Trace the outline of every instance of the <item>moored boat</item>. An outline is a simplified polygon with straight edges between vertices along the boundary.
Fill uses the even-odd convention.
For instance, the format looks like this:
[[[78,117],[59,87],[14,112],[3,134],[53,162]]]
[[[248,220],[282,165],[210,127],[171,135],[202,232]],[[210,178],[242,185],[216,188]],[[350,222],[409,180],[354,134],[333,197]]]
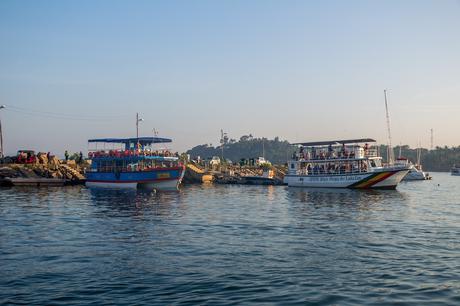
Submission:
[[[241,177],[242,181],[243,184],[250,185],[281,185],[282,181],[274,176],[274,171],[270,169],[265,169],[267,170],[264,170],[262,175],[243,176]]]
[[[409,171],[405,177],[403,179],[404,181],[423,180],[429,180],[432,178],[431,177],[428,172],[424,172],[422,169],[422,165],[418,163],[414,165],[414,164],[410,162],[407,158],[403,157],[398,157],[396,160],[396,165],[405,165],[409,167]]]
[[[143,188],[159,190],[177,190],[180,183],[184,175],[185,167],[180,163],[179,158],[167,150],[154,150],[152,145],[156,143],[169,143],[172,139],[156,137],[140,137],[138,138],[115,138],[91,139],[87,142],[96,144],[96,149],[89,151],[88,155],[91,160],[91,168],[86,174],[86,186],[91,187],[122,188]],[[102,143],[105,147],[102,149],[97,149],[97,143]],[[110,144],[114,147],[110,150],[105,149],[106,144]],[[117,149],[113,148],[117,145],[121,147]]]
[[[369,148],[368,143],[375,143],[375,140],[367,138],[363,139],[340,140],[300,143],[294,144],[299,146],[299,152],[294,154],[293,159],[288,162],[288,173],[283,180],[288,186],[301,187],[348,188],[353,188],[364,189],[371,188],[394,189],[408,172],[410,168],[406,165],[396,165],[382,166],[382,157],[378,156],[376,148]]]
[[[460,176],[460,167],[455,165],[451,168],[451,175],[456,176]]]

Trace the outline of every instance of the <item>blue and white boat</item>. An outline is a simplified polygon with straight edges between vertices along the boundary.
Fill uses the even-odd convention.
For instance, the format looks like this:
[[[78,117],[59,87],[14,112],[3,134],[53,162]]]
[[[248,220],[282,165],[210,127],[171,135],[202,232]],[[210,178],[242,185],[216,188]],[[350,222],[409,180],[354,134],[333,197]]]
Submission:
[[[164,149],[154,150],[153,145],[157,143],[168,143],[173,141],[171,139],[158,137],[138,137],[134,138],[115,138],[93,139],[88,140],[88,144],[95,144],[96,148],[89,151],[88,155],[91,160],[91,168],[86,174],[86,186],[91,187],[120,188],[143,188],[159,190],[177,190],[185,172],[185,166],[180,162],[179,157]]]

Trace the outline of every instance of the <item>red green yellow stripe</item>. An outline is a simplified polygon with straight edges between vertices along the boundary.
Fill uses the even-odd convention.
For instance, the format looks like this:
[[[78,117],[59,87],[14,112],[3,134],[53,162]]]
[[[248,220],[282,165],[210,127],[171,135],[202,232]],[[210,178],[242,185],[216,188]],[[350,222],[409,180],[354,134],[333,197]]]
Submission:
[[[370,176],[349,186],[349,187],[354,188],[369,188],[374,185],[386,179],[395,173],[391,171],[387,171],[387,172],[378,173]]]

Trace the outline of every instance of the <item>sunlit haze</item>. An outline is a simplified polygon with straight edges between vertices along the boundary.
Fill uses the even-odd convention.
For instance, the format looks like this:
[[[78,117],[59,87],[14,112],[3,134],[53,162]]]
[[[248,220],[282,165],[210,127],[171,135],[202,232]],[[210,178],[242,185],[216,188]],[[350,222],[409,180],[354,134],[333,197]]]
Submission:
[[[387,135],[383,89],[387,89],[393,144],[430,146],[430,129],[434,129],[434,146],[460,146],[459,120],[460,114],[460,1],[158,1],[0,1],[0,104],[7,106],[0,111],[6,154],[12,154],[18,149],[33,149],[61,154],[65,150],[86,152],[88,138],[135,136],[136,111],[145,120],[140,123],[140,135],[151,136],[155,127],[160,136],[173,138],[172,150],[183,151],[203,143],[219,144],[220,128],[236,139],[245,134],[270,138],[278,136],[291,142],[370,137],[386,144]]]

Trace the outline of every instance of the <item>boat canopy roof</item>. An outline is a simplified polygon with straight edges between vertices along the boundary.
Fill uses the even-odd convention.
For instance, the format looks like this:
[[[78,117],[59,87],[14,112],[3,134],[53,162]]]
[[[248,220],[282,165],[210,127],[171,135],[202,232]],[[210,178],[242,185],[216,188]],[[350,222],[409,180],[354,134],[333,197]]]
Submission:
[[[292,145],[299,145],[308,147],[315,146],[322,146],[337,145],[350,144],[361,143],[376,142],[376,140],[369,138],[364,138],[362,139],[358,139],[338,140],[329,141],[311,142],[295,143]]]
[[[141,137],[137,138],[109,138],[93,139],[89,139],[88,142],[91,143],[116,143],[128,145],[132,143],[138,143],[143,146],[148,145],[155,143],[167,143],[172,142],[172,140],[167,138],[157,137]]]

